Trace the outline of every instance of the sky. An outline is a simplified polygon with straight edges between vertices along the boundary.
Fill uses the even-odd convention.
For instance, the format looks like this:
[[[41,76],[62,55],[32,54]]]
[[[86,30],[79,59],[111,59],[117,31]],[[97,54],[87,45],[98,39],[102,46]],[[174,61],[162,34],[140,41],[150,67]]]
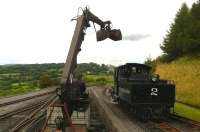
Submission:
[[[143,63],[147,57],[155,58],[162,53],[160,46],[176,14],[183,2],[186,2],[189,7],[197,0],[117,0],[101,0],[97,1],[91,0],[0,0],[0,64],[22,64],[45,63],[56,63],[65,62],[75,27],[77,21],[70,21],[73,17],[77,16],[78,8],[81,7],[89,6],[91,12],[104,21],[111,20],[113,27],[122,31],[123,40],[115,42],[108,39],[100,42],[96,42],[95,30],[92,25],[87,30],[85,38],[82,44],[81,51],[78,55],[78,63],[86,63],[90,62],[118,65],[123,64],[128,62]],[[99,28],[97,24],[95,28]]]

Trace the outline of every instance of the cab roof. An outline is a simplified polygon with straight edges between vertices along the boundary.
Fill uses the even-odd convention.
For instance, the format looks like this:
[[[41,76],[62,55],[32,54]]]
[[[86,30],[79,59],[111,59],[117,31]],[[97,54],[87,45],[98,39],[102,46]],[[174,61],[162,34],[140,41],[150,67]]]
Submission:
[[[142,68],[150,70],[152,68],[149,66],[144,64],[136,63],[127,63],[124,65],[118,66],[118,68],[127,67],[134,67],[134,66],[138,68]]]

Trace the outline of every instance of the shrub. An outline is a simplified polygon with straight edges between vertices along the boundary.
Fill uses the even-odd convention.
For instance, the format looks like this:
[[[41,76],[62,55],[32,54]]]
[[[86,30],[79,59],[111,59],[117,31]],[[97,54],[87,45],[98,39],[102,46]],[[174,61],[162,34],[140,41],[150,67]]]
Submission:
[[[105,85],[107,81],[106,78],[102,77],[100,77],[96,79],[96,84],[99,85]]]

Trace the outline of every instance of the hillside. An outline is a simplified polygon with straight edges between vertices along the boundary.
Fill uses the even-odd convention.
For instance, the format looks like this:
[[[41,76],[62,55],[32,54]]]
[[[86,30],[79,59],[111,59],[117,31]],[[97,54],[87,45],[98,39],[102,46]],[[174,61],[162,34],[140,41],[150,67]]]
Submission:
[[[162,79],[165,79],[174,80],[176,85],[176,100],[180,101],[184,103],[194,105],[200,107],[200,56],[196,56],[195,58],[193,57],[184,57],[180,58],[175,61],[174,61],[169,64],[160,64],[162,63],[157,64],[156,69],[156,73],[159,74]]]
[[[52,63],[46,64],[48,63],[44,64],[22,64],[4,65],[0,65],[0,97],[3,96],[7,96],[20,94],[29,92],[40,89],[45,88],[49,86],[59,85],[60,83],[60,78],[61,76],[64,63]],[[85,76],[84,78],[88,86],[89,85],[105,85],[108,83],[112,83],[112,79],[111,77],[113,73],[113,66],[104,64],[100,65],[95,63],[80,63],[82,64],[78,64],[74,74],[75,74],[75,78],[79,78],[83,75]]]

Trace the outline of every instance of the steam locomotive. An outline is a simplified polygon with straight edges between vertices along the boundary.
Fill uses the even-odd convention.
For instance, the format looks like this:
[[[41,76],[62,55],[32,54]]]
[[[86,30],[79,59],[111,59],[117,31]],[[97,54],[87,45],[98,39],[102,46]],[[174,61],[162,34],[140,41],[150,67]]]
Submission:
[[[144,121],[146,121],[153,118],[159,118],[166,115],[170,113],[170,108],[174,108],[175,98],[175,85],[173,81],[159,79],[159,75],[155,75],[151,74],[150,69],[151,71],[151,67],[148,66],[143,64],[133,63],[128,63],[120,66],[115,69],[114,80],[114,95],[117,100],[122,104],[125,104],[129,106],[132,110],[135,115]]]

